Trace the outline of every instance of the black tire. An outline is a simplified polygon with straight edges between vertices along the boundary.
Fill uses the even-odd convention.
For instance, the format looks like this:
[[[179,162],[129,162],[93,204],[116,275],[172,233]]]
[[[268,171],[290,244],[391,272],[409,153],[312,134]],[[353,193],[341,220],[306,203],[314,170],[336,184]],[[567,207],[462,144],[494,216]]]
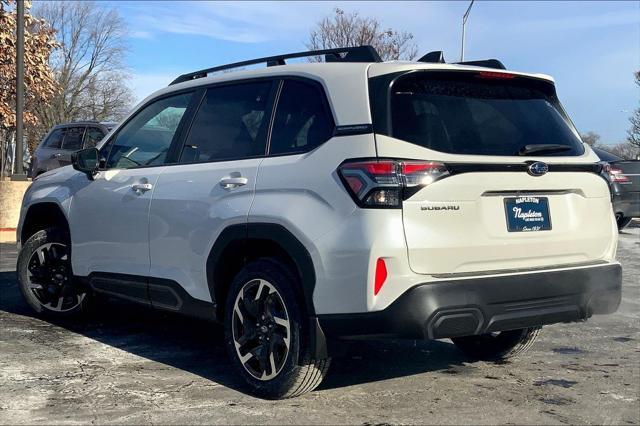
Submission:
[[[225,341],[230,358],[248,386],[249,392],[257,396],[270,399],[279,399],[295,397],[315,389],[321,382],[329,367],[330,359],[314,359],[308,351],[309,330],[299,292],[299,279],[286,265],[274,258],[262,258],[246,264],[231,283],[226,303],[224,319]],[[286,327],[281,324],[285,316],[288,323]],[[265,288],[269,289],[265,297]],[[238,341],[242,343],[236,348]],[[270,363],[266,365],[268,356]]]
[[[618,214],[617,216],[616,214],[616,220],[619,232],[620,231],[622,231],[625,227],[629,225],[629,224],[632,220],[632,218],[623,216],[622,214]]]
[[[48,228],[37,232],[24,243],[19,253],[17,265],[17,277],[20,290],[27,303],[37,314],[54,319],[75,316],[87,310],[89,304],[90,292],[78,286],[73,277],[70,259],[70,239],[66,232],[58,228]],[[42,252],[44,261],[40,260],[40,252]],[[39,285],[41,289],[34,288]]]
[[[473,359],[489,361],[504,361],[512,359],[527,351],[533,344],[540,333],[541,327],[535,327],[516,330],[506,331],[493,334],[486,334],[475,336],[469,336],[456,338],[452,338],[453,343],[466,355]]]

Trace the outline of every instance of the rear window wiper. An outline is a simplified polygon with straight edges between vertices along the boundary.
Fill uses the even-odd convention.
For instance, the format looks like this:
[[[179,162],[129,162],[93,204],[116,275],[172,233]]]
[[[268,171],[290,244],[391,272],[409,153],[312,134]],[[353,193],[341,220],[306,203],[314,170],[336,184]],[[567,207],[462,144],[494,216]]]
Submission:
[[[521,147],[517,153],[517,155],[522,156],[533,154],[549,153],[553,153],[567,151],[572,150],[572,147],[566,145],[554,144],[529,144]]]

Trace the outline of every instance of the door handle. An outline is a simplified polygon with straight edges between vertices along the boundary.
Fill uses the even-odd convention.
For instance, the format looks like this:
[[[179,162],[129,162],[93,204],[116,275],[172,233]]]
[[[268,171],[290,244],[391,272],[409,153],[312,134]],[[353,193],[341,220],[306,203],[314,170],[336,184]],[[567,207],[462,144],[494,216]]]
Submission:
[[[244,177],[227,177],[229,178],[224,178],[220,180],[220,186],[221,186],[225,189],[235,189],[248,183],[248,179]]]
[[[58,153],[54,153],[56,154],[52,154],[50,158],[53,159],[61,157],[62,154]]]
[[[138,193],[143,193],[152,189],[153,185],[149,183],[138,183],[132,185],[132,190]]]

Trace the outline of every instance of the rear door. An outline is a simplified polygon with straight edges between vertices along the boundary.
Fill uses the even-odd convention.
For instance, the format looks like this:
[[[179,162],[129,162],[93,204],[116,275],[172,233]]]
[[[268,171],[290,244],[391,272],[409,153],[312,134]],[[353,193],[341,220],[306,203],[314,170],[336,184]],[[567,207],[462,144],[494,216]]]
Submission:
[[[201,94],[202,98],[181,151],[178,164],[168,166],[159,177],[150,208],[150,253],[151,263],[150,276],[172,280],[179,284],[193,297],[207,301],[211,300],[207,282],[206,266],[209,253],[218,236],[226,226],[247,222],[247,217],[254,195],[258,166],[265,155],[267,132],[276,85],[269,79],[249,82],[212,86]],[[162,294],[149,291],[153,303],[163,304]]]
[[[447,166],[448,173],[436,182],[425,182],[406,196],[403,205],[403,218],[411,268],[418,273],[440,275],[474,273],[589,263],[611,258],[614,244],[612,215],[607,184],[598,174],[597,157],[586,151],[559,104],[551,83],[507,74],[478,72],[456,73],[416,72],[394,81],[391,92],[391,123],[386,135],[376,136],[379,156],[442,162]]]

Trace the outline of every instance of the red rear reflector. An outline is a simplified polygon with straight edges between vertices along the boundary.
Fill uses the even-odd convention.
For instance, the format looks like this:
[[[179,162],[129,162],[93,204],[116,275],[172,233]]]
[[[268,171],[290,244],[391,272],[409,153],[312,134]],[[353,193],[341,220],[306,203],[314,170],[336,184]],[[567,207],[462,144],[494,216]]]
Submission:
[[[495,72],[482,71],[477,74],[476,77],[480,78],[489,79],[512,79],[516,77],[514,74]]]
[[[383,286],[386,280],[387,276],[387,271],[385,262],[382,258],[378,258],[377,260],[375,273],[374,290],[374,295],[377,295]]]

